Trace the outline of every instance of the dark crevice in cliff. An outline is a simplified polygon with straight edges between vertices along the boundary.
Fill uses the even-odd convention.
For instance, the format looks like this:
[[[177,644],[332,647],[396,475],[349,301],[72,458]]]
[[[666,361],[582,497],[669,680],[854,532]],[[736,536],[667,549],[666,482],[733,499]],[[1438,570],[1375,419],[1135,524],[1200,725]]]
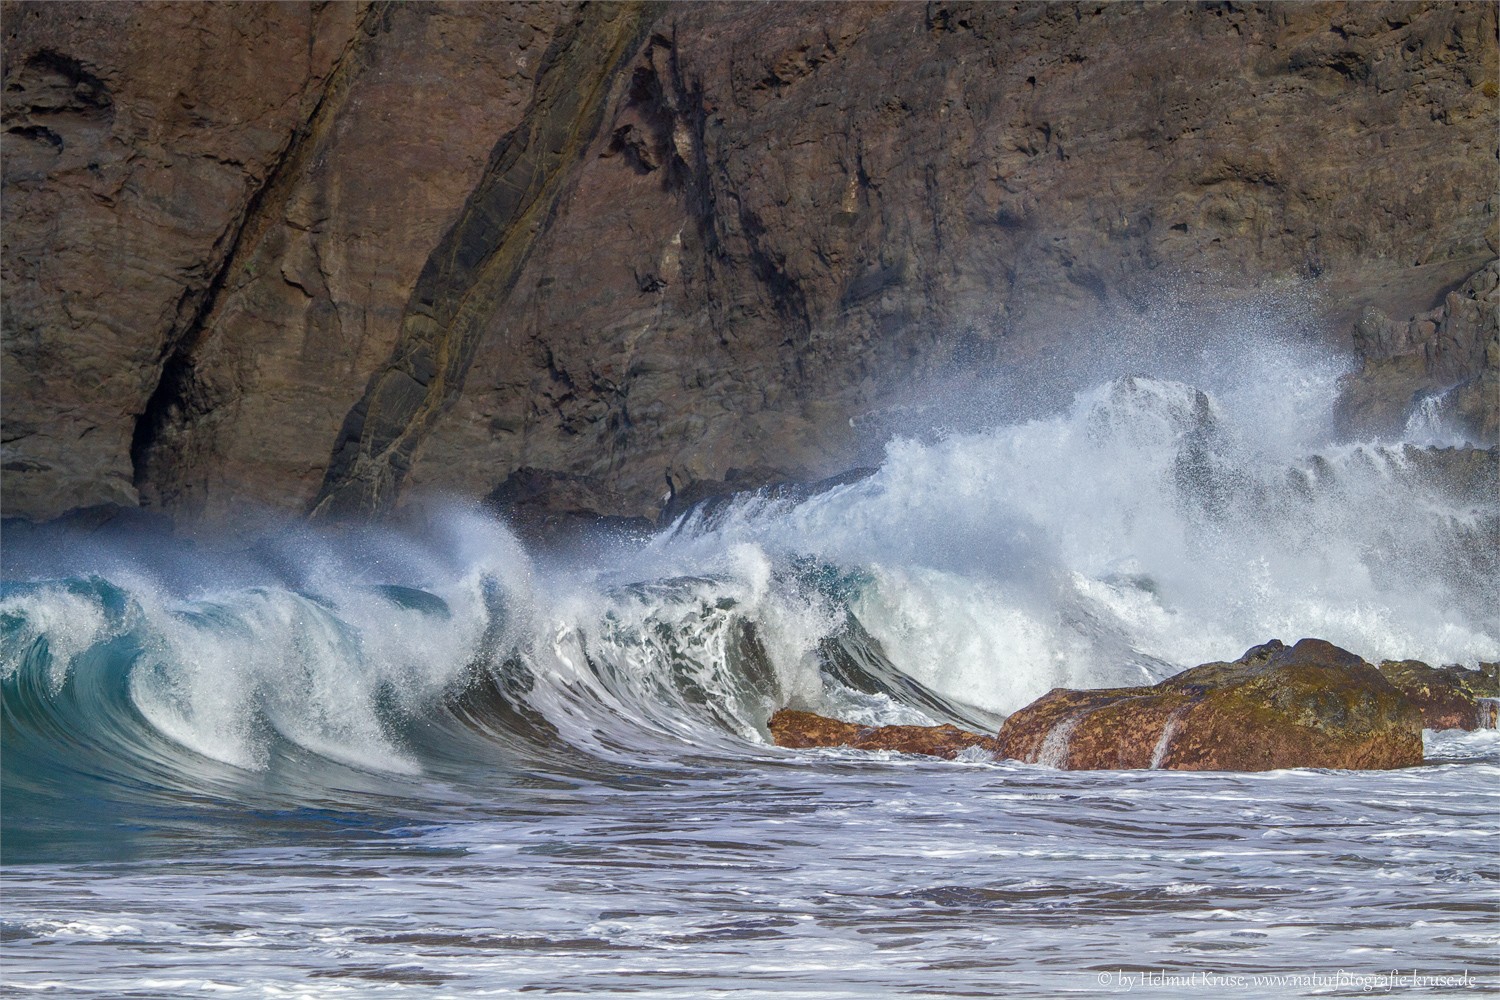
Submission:
[[[666,167],[662,182],[668,190],[680,179],[680,161],[672,144],[675,116],[671,102],[667,99],[662,82],[653,66],[636,66],[627,89],[625,106],[638,112],[636,121],[627,121],[615,129],[606,155],[621,154],[637,174],[646,175]]]
[[[308,514],[321,518],[363,517],[381,513],[393,505],[418,447],[435,422],[457,401],[488,319],[508,298],[537,241],[549,230],[576,168],[601,131],[618,76],[636,54],[660,8],[656,4],[584,4],[577,17],[558,31],[539,66],[535,94],[519,126],[497,144],[484,174],[458,218],[429,257],[410,296],[390,360],[372,374],[362,398],[349,413],[332,448],[324,480]],[[636,158],[651,150],[639,145],[631,147]],[[644,77],[636,82],[650,92],[651,82]]]
[[[97,114],[110,113],[114,100],[108,87],[77,59],[48,47],[28,58],[20,72],[6,81],[5,90],[9,98],[7,112],[46,115],[74,112]]]
[[[149,460],[150,454],[167,425],[180,417],[185,396],[184,387],[191,375],[191,363],[184,354],[174,353],[164,363],[156,387],[148,401],[144,411],[136,418],[130,448],[133,485],[139,493],[143,492],[148,480]],[[143,495],[141,505],[148,505]]]
[[[678,186],[683,190],[686,207],[695,222],[703,257],[708,263],[718,259],[722,252],[722,244],[719,236],[716,203],[707,150],[707,114],[701,80],[686,81],[681,70],[674,28],[672,40],[663,39],[669,46],[669,65],[678,121],[684,126],[691,143],[687,159],[681,160],[682,174]]]
[[[62,153],[67,145],[81,142],[80,131],[97,136],[108,132],[114,120],[114,98],[108,87],[79,60],[47,47],[8,70],[3,89],[3,114],[5,135],[46,145],[54,156]],[[15,142],[7,144],[6,185],[13,185],[17,179]]]
[[[741,224],[747,240],[752,271],[770,296],[771,304],[776,313],[794,332],[805,336],[811,330],[811,320],[805,294],[797,280],[787,273],[779,256],[766,245],[767,230],[759,217],[752,211],[742,206],[740,216]]]
[[[46,142],[59,152],[64,148],[64,142],[57,132],[44,126],[36,126],[17,126],[6,129],[6,133],[29,139]]]
[[[628,101],[637,121],[650,125],[655,163],[663,168],[662,191],[677,193],[694,226],[693,265],[684,254],[683,269],[698,265],[696,294],[714,331],[723,339],[731,323],[724,306],[736,296],[723,287],[725,266],[734,266],[726,258],[726,221],[719,212],[719,190],[735,202],[739,234],[743,235],[750,271],[762,285],[772,310],[797,336],[805,337],[812,327],[806,292],[770,243],[766,226],[756,213],[744,206],[722,167],[712,162],[709,153],[708,118],[702,82],[684,75],[674,26],[671,33],[655,33],[632,79]],[[822,56],[815,56],[795,76],[810,74],[833,51],[824,47]],[[628,135],[636,135],[633,122],[626,126]],[[772,81],[779,87],[790,81]]]
[[[228,245],[220,265],[206,287],[197,291],[187,289],[178,305],[178,325],[165,339],[158,383],[134,425],[130,450],[133,483],[144,507],[151,503],[146,491],[153,481],[153,459],[172,434],[212,407],[212,401],[195,378],[194,356],[234,280],[273,223],[283,215],[286,201],[314,151],[321,144],[361,67],[359,55],[363,43],[377,31],[390,4],[382,1],[367,8],[352,37],[329,72],[323,92],[247,202],[238,224],[227,229],[214,249]]]
[[[231,251],[205,291],[198,293],[195,307],[191,302],[195,297],[191,290],[185,291],[178,307],[178,313],[191,308],[192,316],[182,335],[173,339],[164,358],[157,384],[144,409],[135,421],[130,448],[132,484],[141,496],[141,506],[150,505],[144,492],[150,481],[151,459],[158,444],[167,436],[169,428],[186,423],[188,412],[201,409],[201,395],[193,391],[194,381],[192,350],[201,335],[206,319],[226,280],[233,255]],[[246,217],[253,212],[265,188],[261,187],[251,199],[247,207]]]

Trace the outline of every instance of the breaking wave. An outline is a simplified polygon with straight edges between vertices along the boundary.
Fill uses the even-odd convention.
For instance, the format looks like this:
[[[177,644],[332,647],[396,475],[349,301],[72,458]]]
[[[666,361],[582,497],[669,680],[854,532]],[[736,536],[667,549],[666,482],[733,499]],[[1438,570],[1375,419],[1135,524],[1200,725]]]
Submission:
[[[1273,385],[1258,381],[1209,394],[1186,384],[1133,376],[1083,391],[1065,413],[979,431],[894,440],[874,474],[809,497],[765,492],[693,511],[645,543],[613,549],[585,568],[535,562],[493,521],[455,509],[419,559],[381,560],[332,538],[293,538],[297,569],[253,578],[222,555],[190,587],[129,567],[58,579],[8,581],[0,598],[5,784],[10,793],[48,795],[71,782],[242,796],[247,784],[319,795],[364,781],[416,782],[469,768],[565,770],[601,761],[671,760],[674,754],[764,754],[770,714],[788,705],[867,724],[944,722],[985,730],[1051,688],[1145,683],[1272,638],[1322,637],[1366,656],[1466,663],[1500,658],[1500,586],[1495,543],[1500,512],[1488,467],[1462,481],[1434,473],[1434,454],[1399,443],[1329,443],[1329,375],[1316,372]]]

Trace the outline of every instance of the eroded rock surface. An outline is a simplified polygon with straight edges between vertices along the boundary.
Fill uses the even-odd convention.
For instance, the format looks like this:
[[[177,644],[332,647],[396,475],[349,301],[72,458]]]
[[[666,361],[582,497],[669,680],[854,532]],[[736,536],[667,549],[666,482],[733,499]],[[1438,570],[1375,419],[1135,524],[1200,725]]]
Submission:
[[[555,552],[580,547],[602,539],[639,537],[649,534],[655,527],[654,522],[623,496],[599,483],[580,476],[525,468],[516,471],[485,498],[484,506],[506,523],[521,541],[537,551]]]
[[[281,168],[285,179],[275,204],[263,199],[256,239],[244,238],[196,338],[170,355],[167,374],[140,420],[134,467],[144,501],[185,521],[240,521],[267,510],[302,515],[316,495],[338,446],[339,431],[378,373],[388,398],[402,363],[393,359],[417,281],[479,182],[498,139],[517,127],[533,98],[537,77],[556,32],[576,14],[576,4],[505,4],[380,4],[345,59],[345,91],[308,133],[303,156]],[[437,364],[431,351],[411,371],[430,381]],[[434,295],[430,279],[419,299]]]
[[[410,473],[411,489],[472,492],[474,469],[529,465],[603,477],[631,496],[661,496],[663,479],[721,481],[730,467],[800,470],[810,479],[866,462],[860,429],[908,385],[953,371],[1086,355],[1105,343],[1158,336],[1157,299],[1169,287],[1188,323],[1209,327],[1246,296],[1314,293],[1294,311],[1328,309],[1325,334],[1338,339],[1366,304],[1411,314],[1491,259],[1495,230],[1494,102],[1464,67],[1491,61],[1493,10],[1474,8],[1279,7],[1208,10],[1181,5],[833,5],[671,7],[635,62],[596,155],[581,162],[574,199],[541,239],[511,298],[494,314],[462,397],[428,437]],[[1426,193],[1434,176],[1455,177],[1456,203]],[[1435,105],[1455,109],[1434,126]]]
[[[45,4],[5,4],[1,8],[5,76],[0,108],[5,129],[0,257],[3,341],[4,500],[7,514],[43,519],[80,506],[139,503],[131,446],[138,420],[162,381],[168,358],[194,335],[232,256],[302,131],[320,106],[358,30],[365,8],[354,4]],[[283,410],[266,426],[296,418]]]
[[[1253,648],[1234,663],[1216,662],[1192,668],[1151,687],[1078,691],[1057,689],[1006,719],[998,738],[1002,755],[1071,770],[1147,768],[1256,771],[1292,767],[1387,769],[1422,763],[1422,713],[1376,669],[1357,656],[1321,640],[1304,639],[1290,648],[1275,640]]]
[[[1415,433],[1442,433],[1445,422],[1465,434],[1474,442],[1491,448],[1500,442],[1500,263],[1497,259],[1475,273],[1437,307],[1403,322],[1394,321],[1376,307],[1367,307],[1354,328],[1354,343],[1364,358],[1363,369],[1344,378],[1338,415],[1347,433],[1398,437],[1410,426]]]

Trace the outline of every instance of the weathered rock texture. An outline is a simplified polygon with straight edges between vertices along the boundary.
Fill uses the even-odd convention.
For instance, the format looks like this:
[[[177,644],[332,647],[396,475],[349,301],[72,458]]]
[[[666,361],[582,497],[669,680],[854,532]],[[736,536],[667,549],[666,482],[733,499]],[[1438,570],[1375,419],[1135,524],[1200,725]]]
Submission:
[[[1379,671],[1421,711],[1424,727],[1437,730],[1448,729],[1474,730],[1480,727],[1478,699],[1500,697],[1500,681],[1497,677],[1498,664],[1481,664],[1479,670],[1470,670],[1457,666],[1435,668],[1416,660],[1392,661],[1386,660],[1379,665]]]
[[[353,5],[235,4],[6,4],[0,10],[3,27],[3,239],[0,243],[0,275],[3,279],[4,502],[7,514],[44,515],[98,503],[137,504],[131,446],[137,423],[160,383],[169,357],[195,335],[224,278],[227,262],[257,217],[257,204],[321,106],[364,13]]]
[[[959,729],[954,725],[930,726],[898,725],[879,727],[865,727],[820,716],[813,713],[783,709],[774,714],[768,724],[776,745],[789,748],[844,747],[865,750],[885,750],[955,759],[963,750],[973,747],[992,753],[996,751],[996,739]]]
[[[1495,729],[1500,728],[1500,699],[1494,698],[1477,699],[1478,728],[1487,729]]]
[[[323,480],[340,427],[376,372],[388,372],[418,280],[483,174],[497,137],[517,127],[531,99],[535,80],[558,25],[574,12],[569,6],[449,4],[383,5],[372,9],[346,61],[349,84],[336,116],[308,135],[301,159],[282,165],[286,188],[276,203],[262,202],[259,238],[241,248],[195,341],[175,352],[150,407],[140,417],[134,469],[144,502],[189,517],[225,518],[264,506],[304,508]],[[432,378],[430,352],[419,376]],[[419,294],[433,296],[430,280]]]
[[[1079,691],[1057,689],[1006,719],[998,738],[1001,753],[1008,757],[1072,770],[1148,768],[1255,771],[1289,767],[1388,769],[1421,763],[1423,715],[1382,673],[1351,653],[1320,640],[1306,639],[1289,648],[1275,640],[1249,650],[1239,661],[1202,664],[1152,687]]]
[[[1490,4],[754,4],[86,5],[4,4],[4,502],[7,514],[41,518],[94,502],[142,503],[190,521],[225,522],[252,508],[363,517],[427,491],[483,498],[520,467],[588,477],[648,513],[672,490],[757,468],[760,482],[819,476],[854,464],[858,422],[913,379],[1083,351],[1096,342],[1077,331],[1134,330],[1163,295],[1212,320],[1209,306],[1275,290],[1313,293],[1310,311],[1335,342],[1368,305],[1398,317],[1420,313],[1499,251],[1495,7]]]
[[[1364,359],[1362,371],[1345,377],[1339,408],[1340,419],[1350,433],[1398,436],[1413,418],[1425,419],[1439,432],[1445,422],[1466,433],[1473,442],[1489,447],[1500,444],[1500,261],[1492,261],[1447,296],[1440,306],[1398,323],[1375,307],[1367,307],[1354,328],[1354,342]]]
[[[625,61],[632,57],[650,26],[652,9],[639,3],[590,4],[562,26],[542,58],[535,95],[519,126],[500,142],[462,213],[425,264],[407,306],[393,356],[372,377],[365,393],[343,422],[313,513],[334,516],[365,515],[392,508],[416,453],[435,423],[458,399],[488,321],[505,302],[532,253],[539,230],[556,215],[576,166],[588,155],[607,113],[613,83]]]

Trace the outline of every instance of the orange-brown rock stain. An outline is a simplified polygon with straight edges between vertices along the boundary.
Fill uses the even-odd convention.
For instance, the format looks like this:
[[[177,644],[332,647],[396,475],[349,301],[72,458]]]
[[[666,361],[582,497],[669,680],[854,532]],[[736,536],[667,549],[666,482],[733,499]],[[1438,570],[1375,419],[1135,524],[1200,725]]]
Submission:
[[[844,746],[864,750],[887,750],[952,759],[968,747],[977,747],[993,753],[996,749],[995,739],[960,729],[950,724],[933,727],[906,725],[867,727],[827,718],[808,712],[783,709],[774,714],[768,724],[777,746],[799,749]]]

